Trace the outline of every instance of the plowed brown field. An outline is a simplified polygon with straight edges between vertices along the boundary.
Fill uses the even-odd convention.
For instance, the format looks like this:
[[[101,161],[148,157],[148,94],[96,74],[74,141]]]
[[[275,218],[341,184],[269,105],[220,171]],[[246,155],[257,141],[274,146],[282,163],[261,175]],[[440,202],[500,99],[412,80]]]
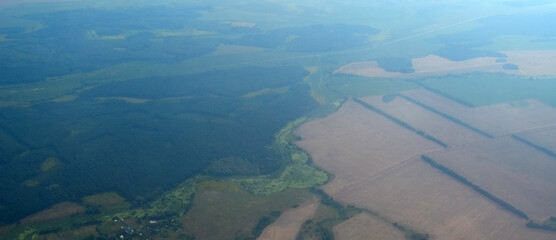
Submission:
[[[405,91],[403,95],[407,96],[460,120],[468,124],[492,135],[497,136],[520,132],[541,127],[551,126],[556,123],[556,109],[548,106],[536,100],[531,99],[527,100],[520,106],[515,106],[509,103],[497,104],[471,108],[465,106],[434,93],[423,89]]]
[[[345,103],[339,111],[325,118],[315,120],[300,127],[296,133],[303,138],[297,144],[311,153],[314,164],[335,175],[334,179],[323,187],[328,194],[333,195],[344,188],[364,180],[398,164],[428,151],[440,149],[435,143],[431,142],[416,134],[397,125],[386,118],[350,100]]]
[[[494,203],[443,173],[433,168],[418,158],[415,159],[388,172],[367,180],[346,191],[340,192],[334,196],[337,200],[360,207],[371,209],[395,222],[406,224],[417,230],[429,233],[435,239],[554,239],[556,234],[544,231],[530,229],[525,226],[526,221],[501,208]]]
[[[385,103],[382,96],[374,96],[372,97],[361,98],[366,102],[397,118],[422,131],[442,141],[451,147],[477,141],[486,140],[487,138],[464,127],[448,120],[436,114],[434,114],[420,106],[400,97],[397,97],[393,100]]]
[[[527,106],[515,106],[503,104],[474,108],[470,108],[425,90],[412,90],[401,94],[417,100],[477,128],[496,135],[493,139],[479,135],[468,128],[419,105],[400,97],[384,102],[382,96],[364,98],[363,100],[391,116],[448,143],[448,148],[443,148],[368,108],[349,100],[335,114],[303,124],[296,132],[301,138],[297,145],[310,152],[314,163],[336,177],[322,188],[337,201],[374,211],[390,221],[402,224],[431,235],[433,239],[556,239],[556,232],[526,228],[526,221],[461,182],[429,165],[420,159],[420,154],[426,154],[470,181],[537,220],[556,215],[556,161],[548,155],[506,134],[531,129],[536,129],[556,123],[556,110],[533,100],[527,100]],[[366,224],[371,221],[360,216],[345,222],[334,230],[337,237],[347,239],[356,238],[368,231],[376,231],[371,228],[353,232],[347,229]]]
[[[517,135],[539,146],[549,150],[555,153],[556,153],[556,126],[552,126],[552,127],[541,128],[528,131],[521,133]]]
[[[491,140],[472,143],[460,148],[427,154],[441,164],[455,171],[470,181],[526,213],[530,218],[540,221],[551,216],[556,216],[556,159],[508,136]]]
[[[319,201],[315,198],[306,202],[299,207],[290,209],[282,213],[278,219],[274,222],[265,228],[258,240],[295,240],[301,226],[306,220],[311,219],[317,209],[319,205]]]
[[[386,222],[377,219],[364,213],[355,216],[339,224],[333,228],[335,239],[342,240],[403,240],[405,239],[404,235],[400,231],[390,224]]]
[[[496,61],[500,58],[492,57],[481,57],[460,61],[453,61],[446,58],[435,55],[428,55],[424,57],[411,59],[414,71],[413,73],[409,73],[389,72],[380,67],[376,61],[355,62],[342,66],[333,73],[339,73],[350,74],[368,77],[379,77],[418,76],[444,74],[448,73],[485,72],[500,72],[519,75],[530,76],[556,76],[556,69],[552,63],[556,60],[556,51],[510,51],[502,52],[507,56],[504,61]],[[520,68],[516,70],[510,70],[503,67],[507,63],[516,65]]]

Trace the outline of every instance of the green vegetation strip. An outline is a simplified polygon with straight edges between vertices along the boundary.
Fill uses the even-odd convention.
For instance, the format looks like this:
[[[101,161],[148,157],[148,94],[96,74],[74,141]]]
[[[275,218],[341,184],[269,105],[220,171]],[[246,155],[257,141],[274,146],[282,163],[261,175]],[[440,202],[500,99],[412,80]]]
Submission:
[[[489,134],[460,120],[446,113],[440,111],[430,106],[402,94],[399,94],[399,96],[411,102],[424,108],[425,109],[437,114],[459,125],[469,129],[479,134],[489,138],[493,138],[493,136]]]
[[[535,222],[531,220],[525,225],[530,228],[534,228],[551,231],[556,231],[556,217],[552,216],[551,217],[544,221],[545,222],[539,223]]]
[[[303,117],[290,122],[275,134],[275,140],[272,148],[281,155],[288,164],[279,171],[273,174],[250,177],[243,177],[231,178],[230,181],[239,185],[246,190],[255,194],[267,195],[279,192],[289,188],[308,188],[324,184],[330,179],[327,173],[316,168],[310,164],[310,156],[305,152],[293,144],[296,138],[293,132],[294,129],[310,119]]]
[[[440,140],[432,136],[427,134],[423,131],[415,128],[407,123],[391,115],[390,115],[383,111],[357,98],[354,98],[354,101],[359,104],[366,108],[375,112],[383,116],[397,124],[409,130],[414,132],[430,141],[431,141],[445,148],[449,147],[448,146],[447,144]]]
[[[529,217],[523,212],[510,204],[499,198],[477,185],[471,182],[467,179],[454,171],[444,166],[437,162],[432,158],[422,154],[421,159],[433,167],[439,170],[462,183],[479,193],[500,206],[511,212],[517,216],[526,220],[529,220]]]
[[[542,152],[552,157],[552,158],[556,158],[556,153],[546,148],[536,144],[521,137],[515,134],[510,135],[515,139],[523,143],[536,149],[537,150]]]

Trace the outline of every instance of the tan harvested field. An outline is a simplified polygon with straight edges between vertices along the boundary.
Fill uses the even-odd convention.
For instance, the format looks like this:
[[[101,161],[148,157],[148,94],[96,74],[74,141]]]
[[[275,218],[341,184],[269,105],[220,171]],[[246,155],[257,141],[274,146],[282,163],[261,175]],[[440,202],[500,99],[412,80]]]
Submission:
[[[401,120],[418,129],[423,131],[427,134],[432,136],[440,140],[445,143],[450,147],[461,145],[471,142],[477,141],[486,140],[487,138],[464,127],[446,119],[420,106],[400,97],[396,97],[395,99],[385,103],[382,96],[363,97],[362,100]]]
[[[319,119],[306,123],[296,130],[296,134],[302,138],[297,144],[311,153],[314,164],[335,175],[334,179],[323,187],[326,193],[333,195],[345,188],[350,187],[355,183],[360,182],[400,163],[410,159],[422,153],[442,148],[416,134],[397,125],[386,118],[372,111],[367,109],[351,100],[349,100],[335,113],[325,118]]]
[[[503,53],[507,55],[508,62],[515,64],[519,66],[519,70],[515,71],[519,74],[527,76],[552,76],[556,75],[556,68],[553,63],[556,62],[556,50],[544,50],[542,51],[507,51]]]
[[[434,75],[448,73],[459,73],[483,71],[488,72],[501,72],[516,73],[519,71],[511,70],[505,70],[502,66],[506,63],[496,62],[497,58],[491,57],[484,57],[461,61],[454,61],[435,55],[429,55],[424,57],[412,59],[412,63],[414,71],[413,73],[409,73],[389,72],[380,67],[376,61],[355,62],[342,66],[333,73],[339,73],[350,74],[368,77],[386,77],[411,76]]]
[[[391,240],[405,240],[404,234],[389,223],[379,220],[365,213],[361,213],[337,225],[333,228],[334,238],[340,240],[382,240],[386,239]]]
[[[492,57],[481,57],[460,61],[453,61],[449,59],[435,55],[428,55],[424,57],[411,59],[414,71],[413,73],[407,73],[389,72],[380,67],[376,61],[355,62],[342,66],[333,73],[339,73],[350,74],[369,77],[387,77],[432,75],[450,73],[481,72],[500,72],[519,75],[530,76],[552,76],[556,75],[556,69],[553,64],[556,59],[556,51],[550,50],[545,51],[510,51],[502,52],[506,55],[505,62],[496,61],[500,58]],[[503,65],[508,63],[518,65],[519,70],[512,70],[504,69]]]
[[[552,152],[556,153],[556,126],[552,126],[552,127],[541,128],[532,130],[517,134],[519,136],[537,145],[552,151]]]
[[[435,239],[555,239],[556,233],[530,229],[525,226],[525,220],[519,218],[480,195],[468,187],[458,182],[447,175],[433,168],[419,158],[416,158],[406,164],[400,165],[392,170],[361,183],[346,191],[339,193],[334,196],[337,200],[360,207],[371,209],[386,217],[391,221],[408,225],[422,232],[426,232]]]
[[[422,89],[417,89],[404,92],[402,94],[434,108],[441,112],[445,113],[494,136],[498,136],[525,131],[542,127],[553,126],[556,122],[556,109],[548,106],[536,100],[530,99],[524,101],[524,106],[515,106],[509,103],[498,104],[471,108],[465,106],[432,92]]]
[[[337,201],[374,211],[390,221],[399,223],[431,235],[433,239],[556,239],[556,233],[528,228],[524,220],[450,176],[434,168],[419,158],[422,153],[430,156],[496,196],[528,214],[536,221],[556,214],[556,161],[547,155],[506,135],[490,139],[475,135],[471,131],[449,121],[432,112],[399,97],[385,104],[380,96],[363,98],[366,102],[444,141],[452,143],[452,147],[444,149],[351,100],[347,101],[335,114],[303,124],[296,132],[301,138],[298,145],[310,153],[314,163],[336,177],[322,188]],[[470,124],[483,123],[491,131],[499,133],[539,127],[551,118],[536,119],[541,113],[550,116],[554,110],[535,101],[527,101],[528,106],[521,108],[501,104],[479,108],[469,108],[424,90],[403,92]],[[354,218],[353,222],[347,221],[333,230],[340,239],[352,239],[363,231],[375,231],[370,228],[356,227],[368,220]],[[519,124],[512,124],[504,118],[514,118]],[[497,122],[502,130],[492,131]],[[361,230],[341,230],[349,227]],[[435,126],[443,130],[434,130]]]
[[[364,62],[356,62],[345,65],[334,71],[334,73],[339,73],[350,74],[369,77],[392,77],[405,75],[403,73],[389,72],[378,66],[377,61],[366,61]]]
[[[71,215],[85,212],[86,208],[76,203],[70,202],[63,202],[55,205],[49,208],[36,213],[22,219],[20,223],[29,224],[38,223],[50,221],[60,219],[71,216]]]
[[[470,72],[482,71],[495,72],[502,72],[507,71],[502,68],[503,63],[495,61],[499,58],[491,57],[482,57],[461,61],[453,61],[446,58],[435,55],[428,55],[428,56],[413,59],[412,62],[415,73],[420,74],[430,74],[447,73]]]
[[[319,200],[315,198],[304,203],[299,206],[300,207],[290,209],[282,213],[278,219],[274,222],[264,229],[258,240],[295,240],[298,233],[300,229],[302,224],[307,220],[312,218],[319,205]]]
[[[427,154],[441,164],[455,171],[470,181],[526,213],[532,219],[540,221],[551,216],[556,216],[556,159],[516,140],[508,136],[486,141],[472,143],[463,147],[451,150]]]

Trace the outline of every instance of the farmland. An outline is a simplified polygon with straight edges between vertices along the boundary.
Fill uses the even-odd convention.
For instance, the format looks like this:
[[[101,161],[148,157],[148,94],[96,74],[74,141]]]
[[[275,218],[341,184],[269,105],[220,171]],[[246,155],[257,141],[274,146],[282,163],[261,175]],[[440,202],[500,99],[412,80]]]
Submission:
[[[377,60],[350,63],[340,67],[333,73],[339,73],[350,74],[368,77],[411,77],[431,75],[463,73],[482,72],[496,72],[528,76],[551,76],[556,75],[556,71],[550,63],[556,61],[556,51],[507,51],[502,53],[500,57],[478,57],[456,61],[440,56],[432,54],[422,57],[411,59],[411,66],[413,71],[409,72],[389,71],[380,66]]]
[[[381,221],[365,213],[360,214],[355,216],[339,224],[334,227],[334,235],[336,239],[341,240],[379,240],[383,239],[400,240],[405,240],[404,235],[400,232],[393,226],[383,221]]]
[[[556,169],[556,159],[518,141],[507,136],[492,140],[475,142],[453,150],[431,153],[430,157],[461,175],[472,182],[524,212],[532,219],[540,221],[556,214],[556,177],[554,173]]]
[[[197,193],[193,202],[193,206],[187,215],[179,219],[185,227],[184,230],[200,239],[229,239],[231,235],[240,238],[253,238],[260,234],[267,225],[271,223],[283,214],[287,214],[287,210],[292,208],[292,206],[304,203],[308,201],[314,201],[314,197],[309,194],[305,191],[292,189],[272,195],[270,198],[262,196],[250,194],[236,185],[222,182],[206,182],[200,185]]]
[[[380,214],[388,217],[391,221],[406,224],[421,231],[426,232],[436,239],[551,239],[555,236],[549,233],[528,229],[525,225],[525,221],[504,210],[475,192],[426,164],[419,159],[416,158],[406,164],[395,168],[381,175],[361,183],[346,191],[336,194],[335,198],[340,201],[375,210]]]
[[[0,239],[37,239],[302,239],[556,239],[554,228],[554,161],[556,125],[555,5],[546,1],[407,1],[290,1],[182,1],[0,0],[0,193]]]
[[[316,199],[309,200],[300,205],[295,208],[290,209],[282,213],[280,217],[276,221],[265,228],[258,240],[279,240],[294,239],[297,235],[302,224],[307,220],[312,218],[319,205],[319,201],[315,198]]]
[[[438,239],[554,239],[554,233],[535,230],[526,226],[528,219],[539,223],[556,214],[554,210],[556,180],[552,174],[556,169],[554,158],[510,135],[529,129],[538,129],[553,123],[554,109],[535,100],[476,107],[471,107],[429,90],[417,89],[394,94],[374,96],[346,101],[336,113],[304,124],[295,132],[302,138],[296,143],[311,154],[314,164],[334,175],[333,180],[321,188],[339,202],[375,212],[389,222],[404,225]],[[335,226],[335,235],[346,239],[356,237],[357,232],[340,230],[372,220],[359,216]],[[441,163],[442,170],[421,159],[422,153]],[[546,135],[543,142],[552,141],[550,135]]]
[[[499,136],[523,131],[540,127],[553,125],[556,121],[556,109],[548,106],[538,101],[532,99],[524,100],[516,104],[509,103],[505,103],[471,108],[449,99],[430,91],[420,89],[404,92],[403,95],[409,97],[415,101],[427,106],[479,129],[491,135]]]
[[[535,145],[534,147],[537,147],[542,149],[550,155],[554,155],[556,152],[556,138],[553,136],[556,136],[556,126],[549,127],[536,129],[516,134],[519,137]]]
[[[435,144],[408,130],[400,127],[384,117],[363,107],[353,101],[347,101],[339,111],[325,118],[309,122],[298,129],[297,134],[303,139],[296,144],[311,153],[314,164],[330,172],[335,175],[334,179],[324,187],[325,192],[333,196],[344,189],[375,175],[380,173],[421,153],[441,148]]]
[[[420,130],[437,138],[449,146],[462,145],[467,143],[486,139],[486,137],[481,135],[453,122],[449,121],[436,114],[431,114],[431,112],[416,104],[411,102],[406,99],[393,95],[393,99],[390,101],[384,101],[382,96],[375,96],[363,98],[361,99],[374,106]]]

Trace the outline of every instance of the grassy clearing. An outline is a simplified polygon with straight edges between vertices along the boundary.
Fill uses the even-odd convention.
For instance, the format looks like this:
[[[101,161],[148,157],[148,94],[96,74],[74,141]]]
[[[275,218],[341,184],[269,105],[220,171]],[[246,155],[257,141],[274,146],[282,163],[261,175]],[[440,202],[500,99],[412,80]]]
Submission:
[[[424,84],[439,91],[471,103],[476,106],[480,106],[508,102],[513,102],[529,98],[533,98],[552,106],[556,106],[556,96],[554,93],[556,90],[556,81],[552,78],[539,78],[527,77],[495,73],[472,73],[474,74],[453,75],[438,77],[430,77],[419,81]]]
[[[25,180],[23,183],[23,185],[27,186],[28,187],[34,187],[40,184],[41,183],[37,180],[31,179],[27,179],[29,180]]]
[[[299,189],[290,189],[267,196],[263,196],[250,193],[233,183],[218,181],[207,181],[198,185],[198,189],[191,209],[188,214],[180,218],[186,232],[195,235],[197,239],[229,239],[233,236],[240,238],[252,238],[260,231],[254,231],[261,219],[270,216],[277,215],[281,212],[312,198],[312,196],[308,191]]]
[[[90,206],[106,208],[108,208],[129,207],[129,203],[122,197],[117,193],[115,192],[108,192],[104,193],[101,193],[84,197],[82,200],[83,204]]]
[[[51,170],[55,167],[59,165],[60,163],[60,161],[55,157],[49,157],[41,163],[41,168],[42,172],[47,172]]]
[[[356,76],[341,74],[336,74],[330,84],[330,88],[339,92],[348,97],[361,97],[394,93],[419,87],[418,85],[400,78],[371,78]]]

